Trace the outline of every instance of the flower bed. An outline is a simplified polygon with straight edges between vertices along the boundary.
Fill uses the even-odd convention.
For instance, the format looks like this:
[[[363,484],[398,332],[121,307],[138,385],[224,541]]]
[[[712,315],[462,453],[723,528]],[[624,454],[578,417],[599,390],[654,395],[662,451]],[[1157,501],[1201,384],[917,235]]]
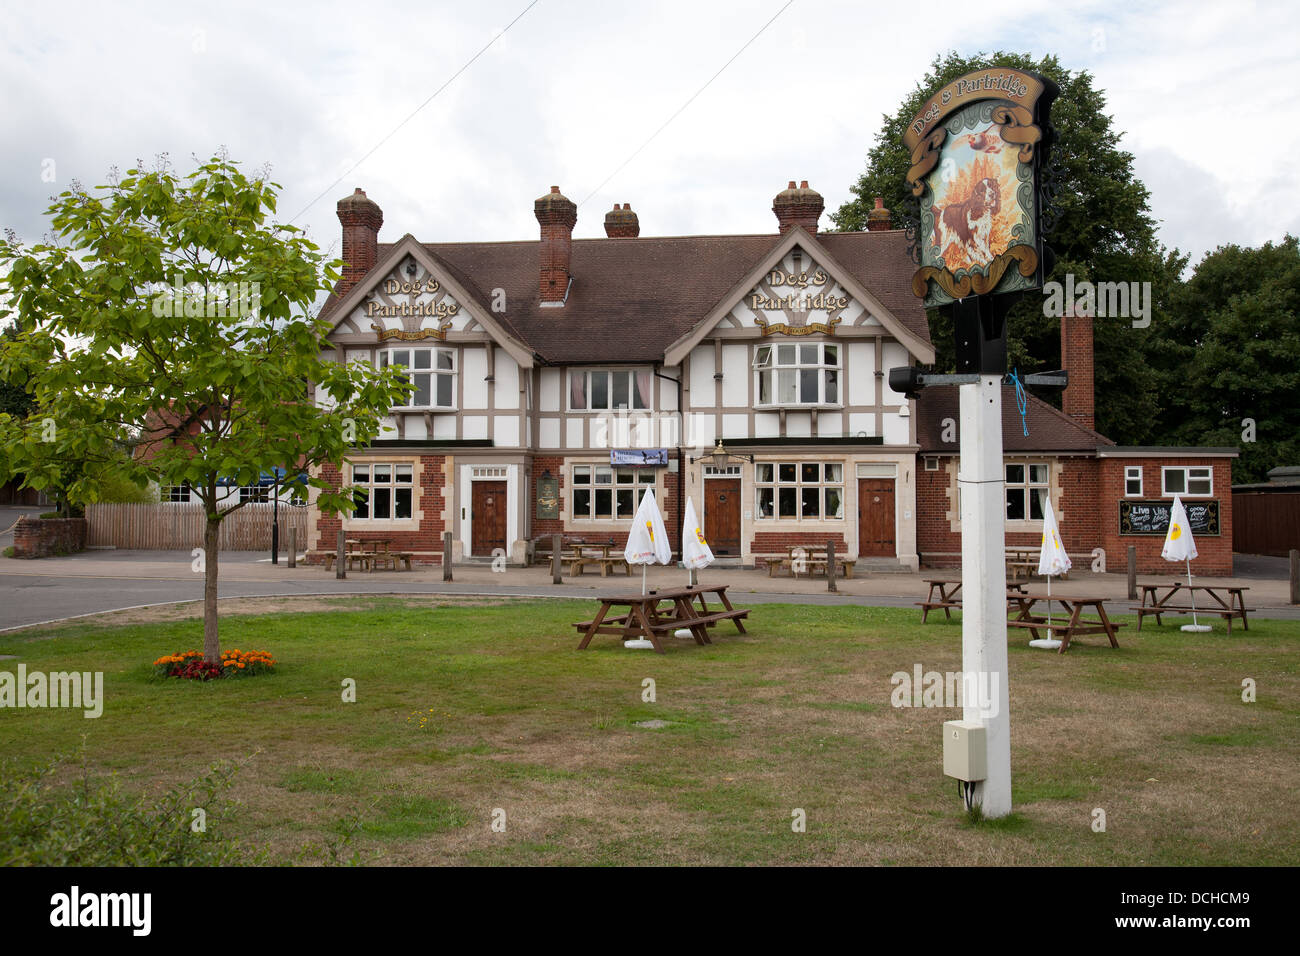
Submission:
[[[266,651],[245,651],[234,649],[223,652],[220,664],[205,662],[202,652],[192,650],[160,657],[153,664],[155,676],[200,680],[253,676],[272,672],[277,662]]]

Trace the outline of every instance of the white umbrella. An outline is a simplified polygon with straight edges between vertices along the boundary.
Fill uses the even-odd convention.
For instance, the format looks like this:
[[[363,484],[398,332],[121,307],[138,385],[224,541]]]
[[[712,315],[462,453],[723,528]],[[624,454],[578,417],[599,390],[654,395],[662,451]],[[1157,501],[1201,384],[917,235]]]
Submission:
[[[1186,562],[1187,575],[1193,613],[1193,624],[1182,626],[1182,631],[1210,632],[1211,627],[1207,625],[1199,625],[1196,614],[1194,592],[1190,590],[1192,582],[1190,567],[1190,560],[1198,555],[1187,514],[1180,496],[1176,495],[1171,510],[1169,527],[1161,554],[1162,558],[1175,562],[1181,560]]]
[[[1066,573],[1071,567],[1071,561],[1061,542],[1059,528],[1049,495],[1045,501],[1042,538],[1038,568],[1038,573],[1047,578],[1048,600],[1048,638],[1029,641],[1031,647],[1055,649],[1060,648],[1061,640],[1053,639],[1051,628],[1051,611],[1050,582],[1053,575]]]
[[[696,584],[695,571],[714,562],[714,556],[702,532],[692,499],[688,497],[686,501],[682,533],[682,563],[688,570],[688,586]],[[693,631],[683,628],[676,631],[675,636],[682,638],[693,638]]]
[[[647,489],[635,514],[623,555],[629,564],[640,564],[643,568],[642,595],[646,595],[646,567],[651,563],[669,564],[672,554],[665,526],[655,500],[653,489]],[[624,646],[630,648],[653,648],[652,642],[642,638],[625,642]]]

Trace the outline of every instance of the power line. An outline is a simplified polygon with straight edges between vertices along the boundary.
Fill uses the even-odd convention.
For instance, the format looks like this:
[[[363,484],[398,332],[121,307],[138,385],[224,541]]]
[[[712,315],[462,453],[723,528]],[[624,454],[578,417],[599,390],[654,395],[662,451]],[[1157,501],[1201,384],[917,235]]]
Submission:
[[[541,0],[533,0],[524,9],[424,101],[367,152],[291,219],[290,223],[295,221],[330,192],[407,124],[493,45]]]
[[[768,28],[795,0],[788,1],[729,59],[689,98],[617,168],[579,203],[579,208],[583,205],[601,190],[611,180],[628,165],[679,115],[699,96],[754,42],[765,32]]]

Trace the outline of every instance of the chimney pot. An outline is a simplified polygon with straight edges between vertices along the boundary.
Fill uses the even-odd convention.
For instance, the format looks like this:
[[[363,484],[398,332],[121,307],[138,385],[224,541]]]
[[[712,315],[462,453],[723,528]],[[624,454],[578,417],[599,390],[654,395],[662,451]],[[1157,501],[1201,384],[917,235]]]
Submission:
[[[611,211],[605,215],[605,230],[608,238],[636,238],[639,234],[639,220],[637,214],[630,209],[630,204],[626,203],[620,204],[616,202]]]
[[[772,209],[777,216],[780,234],[784,234],[796,225],[813,234],[817,232],[819,219],[824,207],[823,197],[808,186],[808,181],[802,181],[802,185],[796,188],[796,182],[791,179],[787,188],[774,197]]]
[[[883,231],[892,229],[890,210],[884,207],[882,196],[874,198],[874,207],[867,214],[867,231]]]

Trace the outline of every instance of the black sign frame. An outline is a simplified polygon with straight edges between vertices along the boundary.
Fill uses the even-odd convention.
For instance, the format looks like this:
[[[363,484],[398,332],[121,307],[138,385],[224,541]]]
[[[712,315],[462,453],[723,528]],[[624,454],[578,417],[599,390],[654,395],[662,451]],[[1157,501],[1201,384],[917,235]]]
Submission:
[[[1119,532],[1120,536],[1164,536],[1168,533],[1169,519],[1173,504],[1173,500],[1123,499],[1118,502]],[[1220,499],[1193,499],[1183,502],[1193,536],[1221,536]],[[1155,514],[1150,516],[1138,509],[1148,509]]]

